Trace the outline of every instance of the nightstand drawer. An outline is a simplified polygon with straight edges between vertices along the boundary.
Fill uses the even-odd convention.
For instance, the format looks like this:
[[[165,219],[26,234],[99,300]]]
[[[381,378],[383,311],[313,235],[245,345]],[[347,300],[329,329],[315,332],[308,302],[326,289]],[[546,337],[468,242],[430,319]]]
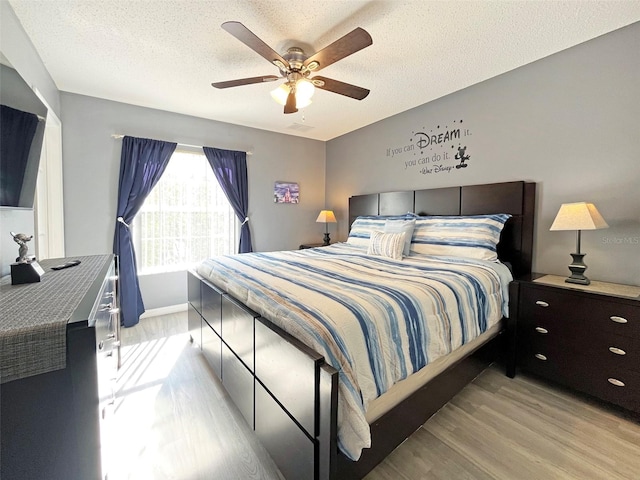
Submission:
[[[595,334],[607,332],[619,335],[640,337],[640,303],[634,305],[598,295],[583,295],[577,292],[555,288],[532,286],[528,286],[522,290],[521,306],[522,310],[522,322],[535,322],[537,326],[553,329],[559,333],[570,334],[580,331],[589,331]]]
[[[588,379],[584,378],[580,367],[585,362],[581,356],[569,351],[554,346],[532,343],[520,351],[519,358],[519,365],[526,370],[559,383],[579,389],[585,389],[589,384]]]
[[[588,385],[584,390],[593,395],[604,400],[637,412],[640,411],[640,373],[634,372],[622,372],[613,371],[605,373],[596,372],[588,377]]]
[[[566,332],[562,332],[562,328],[556,328],[552,325],[548,328],[540,326],[540,322],[534,324],[520,326],[519,336],[520,340],[520,351],[534,354],[540,352],[562,352],[562,355],[571,355],[579,357],[594,368],[600,368],[601,365],[622,370],[630,370],[640,372],[640,339],[608,333],[597,335],[590,331],[576,330],[571,336],[567,336]]]
[[[613,300],[609,301],[602,299],[581,299],[581,304],[584,300],[583,310],[585,310],[585,318],[593,327],[595,332],[609,332],[617,335],[632,336],[636,338],[640,338],[640,305],[637,301],[635,306],[619,302]]]
[[[585,329],[583,324],[573,321],[562,321],[567,317],[552,315],[545,315],[537,313],[533,315],[524,315],[519,319],[518,328],[518,336],[521,343],[528,344],[532,342],[561,346],[574,350],[580,350],[582,345],[589,343],[594,336],[590,329]],[[571,338],[571,342],[567,342],[567,338]]]
[[[595,337],[592,344],[584,347],[584,352],[586,355],[586,363],[593,365],[598,370],[633,372],[640,374],[640,339],[609,334],[601,337]]]

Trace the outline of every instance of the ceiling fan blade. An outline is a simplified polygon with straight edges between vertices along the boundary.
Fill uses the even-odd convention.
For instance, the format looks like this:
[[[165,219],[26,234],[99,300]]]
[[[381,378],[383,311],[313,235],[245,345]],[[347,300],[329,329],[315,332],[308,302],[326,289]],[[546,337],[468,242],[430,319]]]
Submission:
[[[372,39],[368,32],[359,27],[334,42],[305,60],[304,65],[312,71],[317,71],[330,65],[372,44]],[[313,69],[312,62],[317,62],[319,65]]]
[[[282,78],[274,75],[269,75],[265,76],[254,77],[234,80],[229,81],[217,82],[212,83],[213,87],[221,89],[245,85],[275,81]]]
[[[276,52],[240,22],[234,21],[229,21],[222,24],[222,28],[274,65],[281,69],[285,69],[289,67],[289,63],[280,55]]]
[[[321,76],[314,76],[311,80],[314,85],[318,88],[335,93],[359,100],[366,98],[370,92],[370,90],[360,87]]]
[[[295,92],[293,88],[292,88],[289,93],[287,97],[286,103],[284,109],[284,114],[288,114],[297,112]]]

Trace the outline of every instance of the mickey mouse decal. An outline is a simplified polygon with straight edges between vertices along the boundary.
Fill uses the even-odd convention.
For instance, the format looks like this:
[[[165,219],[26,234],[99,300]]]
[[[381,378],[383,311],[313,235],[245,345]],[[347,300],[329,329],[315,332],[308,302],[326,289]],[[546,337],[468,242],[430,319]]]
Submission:
[[[465,162],[470,158],[470,155],[465,155],[466,150],[466,146],[462,147],[458,147],[458,152],[455,156],[455,160],[456,159],[460,160],[460,164],[456,165],[456,169],[465,168],[468,166]]]

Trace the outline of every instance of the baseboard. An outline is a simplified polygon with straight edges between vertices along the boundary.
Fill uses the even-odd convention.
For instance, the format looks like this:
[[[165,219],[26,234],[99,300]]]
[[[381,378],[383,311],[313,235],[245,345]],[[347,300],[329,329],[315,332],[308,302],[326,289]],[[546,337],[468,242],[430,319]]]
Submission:
[[[158,316],[171,314],[181,312],[187,310],[187,303],[182,303],[184,304],[180,304],[163,307],[152,309],[147,310],[140,316],[140,320],[141,319]]]

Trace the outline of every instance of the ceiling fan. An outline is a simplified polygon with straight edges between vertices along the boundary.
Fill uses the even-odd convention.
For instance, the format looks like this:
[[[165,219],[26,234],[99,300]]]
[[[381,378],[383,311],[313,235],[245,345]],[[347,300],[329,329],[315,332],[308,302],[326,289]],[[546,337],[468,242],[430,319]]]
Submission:
[[[270,75],[212,83],[213,87],[221,89],[245,85],[275,81],[285,77],[286,82],[271,93],[274,99],[284,106],[284,114],[294,113],[311,103],[311,97],[315,87],[359,100],[363,99],[369,94],[369,90],[357,86],[320,76],[314,76],[310,79],[310,75],[372,44],[372,38],[365,30],[359,27],[309,57],[300,47],[290,47],[285,54],[281,55],[276,52],[240,22],[234,21],[222,23],[222,28],[280,69],[280,76]]]

